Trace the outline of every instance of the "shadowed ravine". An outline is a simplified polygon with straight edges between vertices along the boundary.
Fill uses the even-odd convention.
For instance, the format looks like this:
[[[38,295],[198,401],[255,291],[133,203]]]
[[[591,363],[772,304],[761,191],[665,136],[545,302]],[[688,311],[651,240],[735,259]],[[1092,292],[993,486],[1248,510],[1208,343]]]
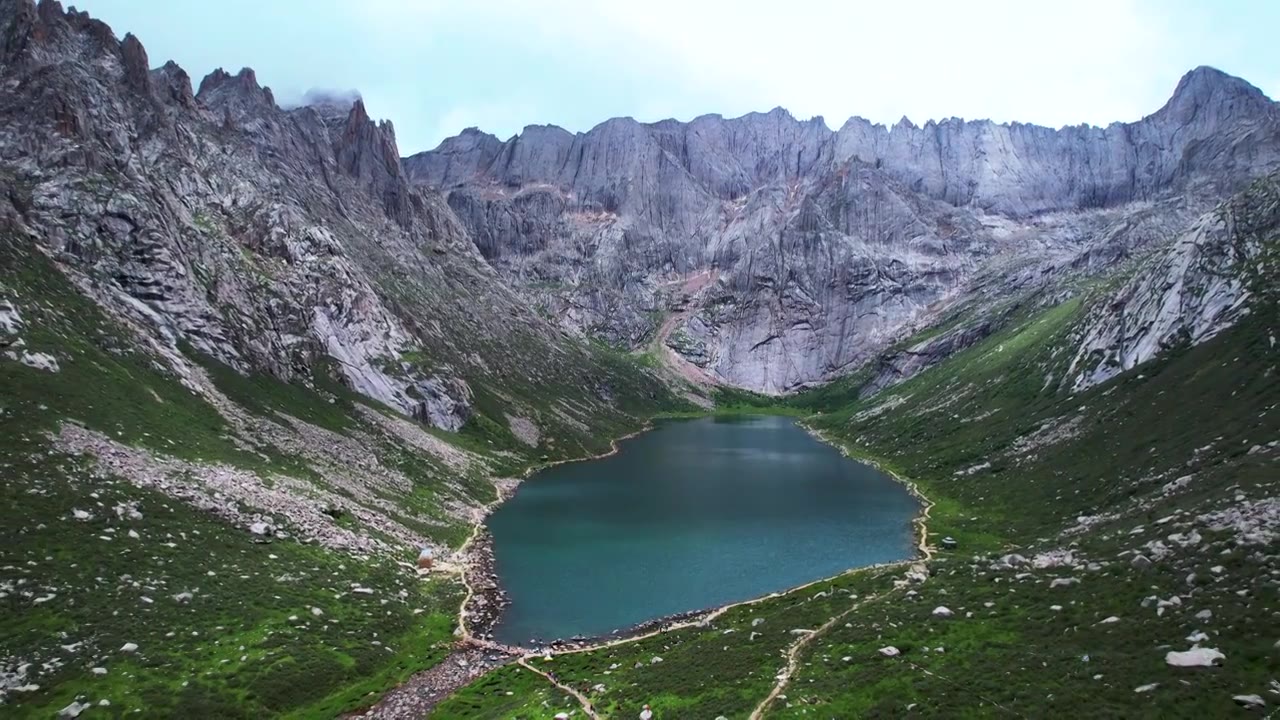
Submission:
[[[652,431],[622,444],[618,453],[599,460],[556,466],[534,476],[488,520],[494,539],[497,571],[513,602],[497,626],[496,638],[512,643],[606,634],[652,619],[760,596],[863,565],[905,559],[913,550],[911,521],[920,507],[908,490],[881,472],[844,457],[783,417],[752,417],[663,423]]]

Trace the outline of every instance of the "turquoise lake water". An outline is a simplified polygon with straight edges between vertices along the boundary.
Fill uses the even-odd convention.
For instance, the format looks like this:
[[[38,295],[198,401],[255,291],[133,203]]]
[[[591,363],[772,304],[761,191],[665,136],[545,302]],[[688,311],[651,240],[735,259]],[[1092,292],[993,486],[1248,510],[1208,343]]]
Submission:
[[[909,558],[914,551],[912,521],[920,505],[907,489],[880,471],[842,456],[837,450],[815,439],[788,418],[763,416],[663,422],[651,431],[621,443],[619,452],[606,458],[554,466],[533,475],[489,517],[498,575],[512,602],[495,629],[495,638],[512,643],[607,634],[651,619],[755,597],[830,576],[852,567]]]

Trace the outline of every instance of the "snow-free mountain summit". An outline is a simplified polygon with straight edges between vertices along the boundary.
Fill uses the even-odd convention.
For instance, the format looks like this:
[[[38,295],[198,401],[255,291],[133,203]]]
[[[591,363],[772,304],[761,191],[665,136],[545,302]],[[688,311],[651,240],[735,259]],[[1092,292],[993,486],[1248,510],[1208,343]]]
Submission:
[[[621,117],[576,135],[555,127],[533,126],[504,142],[473,129],[403,161],[409,180],[442,191],[486,259],[512,283],[532,291],[572,327],[634,348],[664,330],[662,340],[718,381],[754,390],[780,392],[827,380],[864,363],[912,328],[925,324],[953,299],[971,292],[984,271],[1000,268],[1001,282],[1020,283],[1028,266],[1048,270],[1095,250],[1100,237],[1123,253],[1149,242],[1154,226],[1171,233],[1258,175],[1280,168],[1280,107],[1247,82],[1203,66],[1184,76],[1166,105],[1138,122],[1061,128],[950,119],[918,127],[905,119],[889,128],[854,117],[833,133],[820,118],[800,122],[782,109],[730,119],[708,114],[686,123],[671,120],[648,124]],[[662,323],[679,280],[706,273],[714,281],[699,283],[674,327]]]

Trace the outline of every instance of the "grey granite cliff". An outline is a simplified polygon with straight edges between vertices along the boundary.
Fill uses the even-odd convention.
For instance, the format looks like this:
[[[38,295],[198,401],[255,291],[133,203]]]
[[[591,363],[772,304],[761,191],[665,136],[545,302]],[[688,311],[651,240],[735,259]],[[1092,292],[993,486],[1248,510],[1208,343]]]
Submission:
[[[1280,168],[1280,109],[1251,84],[1204,66],[1186,74],[1165,106],[1138,122],[1061,128],[950,119],[917,127],[905,119],[889,129],[855,117],[833,132],[818,118],[800,122],[781,109],[729,119],[714,115],[646,124],[618,117],[581,134],[535,125],[504,142],[473,128],[403,162],[410,181],[442,191],[484,257],[509,281],[522,288],[569,328],[631,347],[681,337],[673,346],[696,349],[694,360],[715,380],[768,392],[782,392],[832,377],[864,362],[968,288],[977,271],[995,262],[1019,265],[1105,257],[1146,243],[1170,240],[1192,218],[1256,177]],[[705,275],[714,277],[688,299],[673,290]]]

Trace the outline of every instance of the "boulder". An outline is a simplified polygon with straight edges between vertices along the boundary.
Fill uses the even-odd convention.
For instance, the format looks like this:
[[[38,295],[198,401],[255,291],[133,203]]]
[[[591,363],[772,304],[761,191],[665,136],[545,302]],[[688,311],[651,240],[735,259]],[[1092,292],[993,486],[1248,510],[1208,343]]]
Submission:
[[[1166,654],[1166,663],[1171,666],[1178,667],[1210,667],[1221,664],[1226,656],[1217,649],[1194,647],[1186,651],[1171,651]]]
[[[1234,695],[1233,699],[1236,703],[1249,710],[1262,710],[1266,705],[1265,700],[1257,694],[1241,694],[1239,695]]]
[[[57,716],[59,718],[75,718],[81,715],[87,709],[91,707],[90,703],[85,703],[74,701],[60,710]]]

